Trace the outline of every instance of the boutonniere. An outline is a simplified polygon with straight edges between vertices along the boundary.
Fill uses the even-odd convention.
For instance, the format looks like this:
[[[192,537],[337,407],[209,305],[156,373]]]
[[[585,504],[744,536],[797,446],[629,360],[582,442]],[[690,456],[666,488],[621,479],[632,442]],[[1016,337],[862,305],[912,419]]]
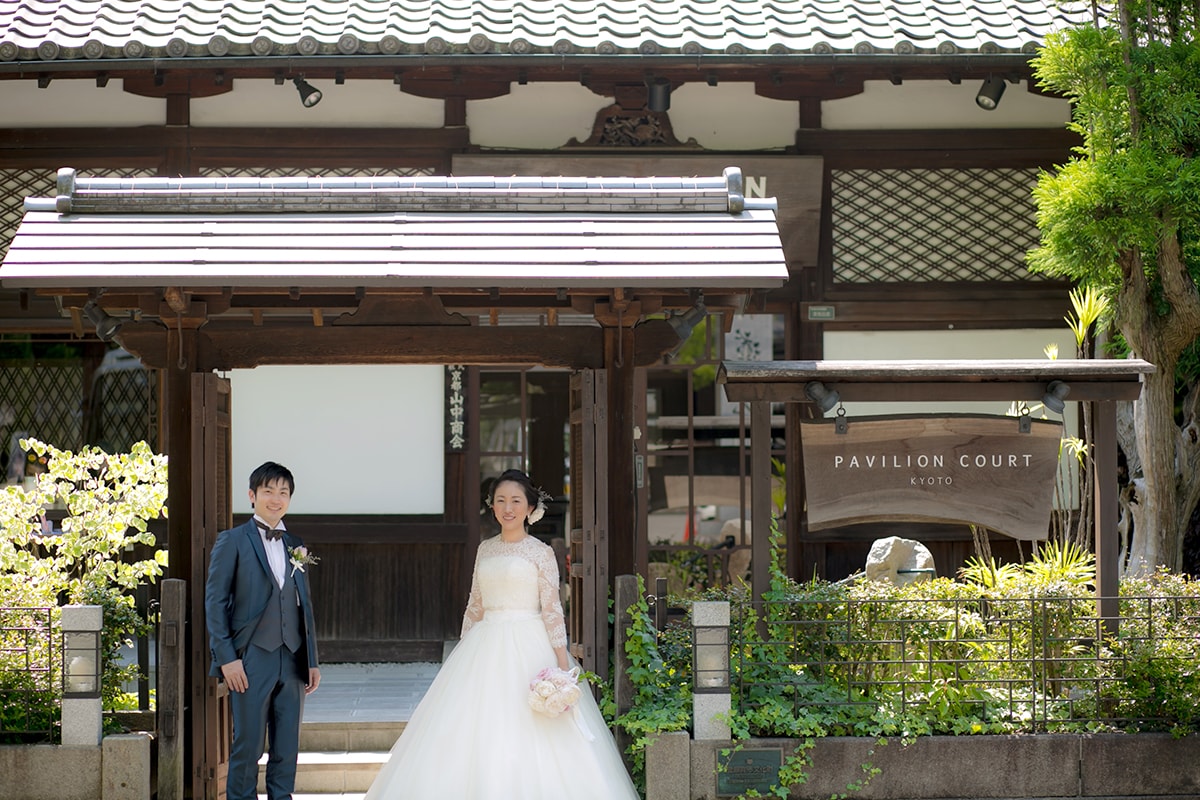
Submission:
[[[301,545],[288,550],[289,559],[292,565],[292,576],[298,570],[305,573],[305,566],[318,563],[319,559],[311,554],[306,547]]]

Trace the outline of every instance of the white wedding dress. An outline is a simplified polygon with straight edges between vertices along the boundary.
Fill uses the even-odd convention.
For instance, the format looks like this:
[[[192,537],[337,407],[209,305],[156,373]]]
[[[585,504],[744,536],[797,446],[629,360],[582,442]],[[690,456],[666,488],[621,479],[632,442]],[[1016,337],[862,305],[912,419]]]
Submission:
[[[460,641],[444,663],[363,800],[637,800],[638,796],[596,703],[587,690],[575,709],[552,718],[534,711],[528,704],[529,683],[542,668],[557,666],[553,647],[567,644],[562,610],[558,597],[558,571],[552,549],[532,536],[510,544],[496,536],[480,543]]]

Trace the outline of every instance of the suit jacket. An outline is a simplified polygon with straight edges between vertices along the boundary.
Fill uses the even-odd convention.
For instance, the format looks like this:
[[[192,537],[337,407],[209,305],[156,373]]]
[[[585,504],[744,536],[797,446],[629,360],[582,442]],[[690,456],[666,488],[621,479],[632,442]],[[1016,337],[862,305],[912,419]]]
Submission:
[[[252,518],[245,523],[220,533],[211,552],[205,591],[205,609],[211,656],[210,675],[221,676],[220,666],[241,658],[270,599],[274,579],[258,529]],[[318,667],[315,625],[307,573],[297,570],[295,574],[297,593],[301,607],[304,630],[304,651],[309,669]],[[303,541],[286,531],[283,538],[286,551],[299,546]],[[292,566],[289,560],[286,568],[290,572]]]

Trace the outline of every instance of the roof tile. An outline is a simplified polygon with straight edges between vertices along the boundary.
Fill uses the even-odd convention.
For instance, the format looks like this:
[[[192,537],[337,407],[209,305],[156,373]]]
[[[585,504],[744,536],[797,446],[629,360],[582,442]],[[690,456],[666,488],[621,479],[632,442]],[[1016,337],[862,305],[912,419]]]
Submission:
[[[618,54],[726,52],[752,54],[890,52],[918,54],[989,51],[1027,53],[1053,30],[1088,19],[1088,5],[1080,0],[1060,5],[1054,0],[606,0],[402,0],[29,0],[0,3],[0,61],[114,58],[132,51],[151,58],[220,55],[379,53]]]

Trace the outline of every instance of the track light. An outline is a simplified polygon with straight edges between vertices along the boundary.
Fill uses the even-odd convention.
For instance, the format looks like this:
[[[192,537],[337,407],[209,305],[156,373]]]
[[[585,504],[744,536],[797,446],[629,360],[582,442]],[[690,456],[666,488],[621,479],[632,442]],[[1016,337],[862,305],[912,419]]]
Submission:
[[[670,106],[671,84],[668,79],[651,77],[647,79],[648,96],[647,109],[653,112],[666,112]]]
[[[994,110],[998,105],[1006,87],[1003,78],[995,76],[989,76],[984,82],[976,96],[975,101],[980,108],[986,110]]]
[[[1065,399],[1070,393],[1070,387],[1066,382],[1055,380],[1047,384],[1046,391],[1042,398],[1042,402],[1045,407],[1058,414],[1063,414],[1065,407]]]
[[[304,107],[310,108],[316,105],[322,99],[322,95],[321,91],[317,89],[300,77],[293,78],[293,82],[299,94]]]
[[[83,308],[83,313],[95,327],[97,336],[104,342],[111,342],[124,322],[112,316],[90,299]]]
[[[826,413],[836,407],[840,401],[840,394],[835,390],[830,390],[824,383],[817,381],[812,381],[805,384],[804,390],[807,397],[813,402],[817,404],[823,414]]]
[[[679,338],[681,342],[686,341],[690,336],[695,327],[707,316],[707,309],[702,301],[697,301],[693,307],[682,313],[675,313],[668,317],[668,322]]]

